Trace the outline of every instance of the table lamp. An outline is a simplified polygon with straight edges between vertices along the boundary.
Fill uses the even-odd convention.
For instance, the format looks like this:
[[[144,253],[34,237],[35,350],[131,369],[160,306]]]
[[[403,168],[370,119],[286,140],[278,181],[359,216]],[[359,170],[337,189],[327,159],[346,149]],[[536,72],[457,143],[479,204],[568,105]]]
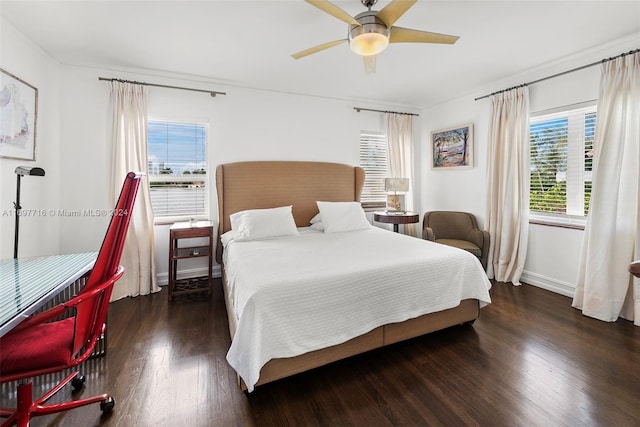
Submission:
[[[405,211],[404,194],[398,194],[398,192],[409,192],[409,178],[385,178],[385,192],[392,192],[395,194],[387,194],[387,212],[391,212],[404,213]]]

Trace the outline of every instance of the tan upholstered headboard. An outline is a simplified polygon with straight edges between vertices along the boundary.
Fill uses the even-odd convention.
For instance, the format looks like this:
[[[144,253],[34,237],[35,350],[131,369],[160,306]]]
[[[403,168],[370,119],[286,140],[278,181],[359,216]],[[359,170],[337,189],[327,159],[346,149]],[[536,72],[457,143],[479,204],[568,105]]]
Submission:
[[[294,218],[298,226],[307,226],[311,218],[318,213],[316,201],[360,201],[360,196],[364,182],[365,174],[363,168],[334,163],[294,161],[253,161],[222,164],[216,167],[216,182],[219,216],[218,236],[231,229],[229,216],[236,212],[248,209],[260,209],[292,205]],[[216,255],[217,262],[221,264],[222,248],[218,240]]]

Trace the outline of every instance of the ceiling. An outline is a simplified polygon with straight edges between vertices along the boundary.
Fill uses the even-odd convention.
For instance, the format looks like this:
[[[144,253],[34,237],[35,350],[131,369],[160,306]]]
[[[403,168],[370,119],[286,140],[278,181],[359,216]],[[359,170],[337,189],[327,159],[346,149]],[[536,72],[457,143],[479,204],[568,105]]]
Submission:
[[[362,59],[351,52],[344,44],[298,60],[291,58],[291,54],[325,42],[346,37],[348,25],[301,0],[117,1],[62,1],[0,0],[0,13],[2,17],[61,63],[112,70],[135,70],[161,75],[182,74],[190,79],[216,82],[211,89],[226,90],[237,86],[393,105],[426,108],[547,63],[627,37],[640,34],[640,1],[540,1],[511,0],[493,1],[439,1],[419,0],[395,25],[461,36],[455,45],[417,44],[413,43],[393,44],[378,56],[376,74],[365,74]],[[336,0],[336,4],[352,15],[366,10],[359,0]],[[389,0],[380,0],[373,10],[381,10]]]

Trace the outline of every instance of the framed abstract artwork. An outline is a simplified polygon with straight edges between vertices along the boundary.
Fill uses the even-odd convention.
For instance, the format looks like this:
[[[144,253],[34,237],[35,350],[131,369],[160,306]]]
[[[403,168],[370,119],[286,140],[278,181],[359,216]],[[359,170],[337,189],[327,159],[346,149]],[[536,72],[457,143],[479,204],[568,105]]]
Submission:
[[[436,169],[447,168],[473,168],[473,123],[463,125],[431,132],[432,168]]]
[[[37,88],[14,75],[0,68],[0,157],[30,160],[35,160],[35,150],[38,92]]]

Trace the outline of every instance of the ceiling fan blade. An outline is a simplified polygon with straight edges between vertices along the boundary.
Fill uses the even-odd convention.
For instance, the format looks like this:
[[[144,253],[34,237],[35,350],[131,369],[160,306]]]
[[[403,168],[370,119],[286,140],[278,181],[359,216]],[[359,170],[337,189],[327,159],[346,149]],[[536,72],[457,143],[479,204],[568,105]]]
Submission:
[[[304,0],[308,3],[339,19],[349,24],[355,25],[359,26],[360,24],[356,19],[339,7],[326,0]]]
[[[321,51],[338,45],[347,41],[347,39],[341,39],[321,44],[296,53],[291,55],[294,59],[298,59]]]
[[[376,69],[376,59],[377,55],[366,55],[368,56],[363,56],[364,65],[366,74],[371,74],[375,73]]]
[[[386,27],[391,27],[409,8],[415,4],[417,0],[393,0],[375,15],[384,22],[388,26]]]
[[[459,38],[459,36],[448,35],[444,34],[423,31],[393,26],[390,30],[390,34],[389,43],[396,43],[410,42],[425,43],[454,44]]]

